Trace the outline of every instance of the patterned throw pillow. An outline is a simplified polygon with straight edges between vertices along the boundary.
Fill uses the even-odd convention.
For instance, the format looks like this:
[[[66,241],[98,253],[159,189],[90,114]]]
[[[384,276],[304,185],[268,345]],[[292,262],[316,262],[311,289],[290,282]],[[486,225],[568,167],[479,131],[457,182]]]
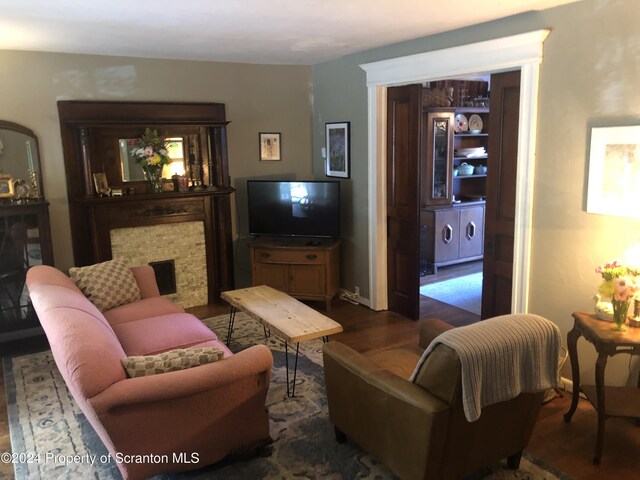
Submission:
[[[102,312],[118,306],[140,300],[140,292],[132,272],[123,260],[115,259],[86,267],[72,267],[69,271],[72,278],[87,298]]]
[[[206,347],[208,348],[184,349],[177,349],[154,355],[144,356],[133,356],[122,359],[121,361],[129,376],[133,378],[164,373],[186,369],[206,364],[215,362],[223,358],[224,352],[218,348]]]

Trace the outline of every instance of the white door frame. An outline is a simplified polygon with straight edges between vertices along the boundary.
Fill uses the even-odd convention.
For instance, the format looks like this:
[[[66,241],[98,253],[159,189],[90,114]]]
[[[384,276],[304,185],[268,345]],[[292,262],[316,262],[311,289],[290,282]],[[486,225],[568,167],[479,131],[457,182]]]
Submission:
[[[369,257],[369,279],[370,305],[375,311],[388,309],[387,284],[386,175],[386,91],[388,86],[433,81],[480,73],[493,73],[521,69],[521,79],[516,190],[512,303],[512,312],[527,312],[528,302],[534,176],[535,172],[535,152],[537,129],[537,105],[539,74],[539,66],[542,61],[543,43],[550,31],[545,29],[522,34],[445,49],[360,65],[366,72],[368,95],[368,111]]]

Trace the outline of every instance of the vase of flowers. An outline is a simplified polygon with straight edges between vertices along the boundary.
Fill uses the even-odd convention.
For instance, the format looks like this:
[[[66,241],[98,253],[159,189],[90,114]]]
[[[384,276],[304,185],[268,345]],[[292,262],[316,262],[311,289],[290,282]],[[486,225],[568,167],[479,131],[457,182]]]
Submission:
[[[162,192],[162,170],[165,165],[169,164],[171,160],[168,156],[167,146],[167,142],[165,138],[158,135],[158,131],[147,128],[142,136],[130,142],[130,154],[142,168],[151,192],[156,193]]]
[[[613,309],[613,320],[615,324],[612,330],[621,331],[626,331],[625,325],[628,312],[631,302],[638,290],[637,277],[640,273],[638,269],[633,268],[622,265],[615,261],[596,268],[596,272],[602,276],[603,282],[599,288],[599,294],[603,297],[610,298]]]

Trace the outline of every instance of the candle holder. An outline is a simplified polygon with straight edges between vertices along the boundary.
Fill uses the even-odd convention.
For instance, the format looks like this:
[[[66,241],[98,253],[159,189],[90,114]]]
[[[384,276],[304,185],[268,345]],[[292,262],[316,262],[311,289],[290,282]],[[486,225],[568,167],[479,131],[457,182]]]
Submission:
[[[31,193],[30,197],[34,199],[35,200],[39,200],[41,197],[40,190],[37,177],[37,172],[34,170],[30,169],[28,172],[31,184]]]

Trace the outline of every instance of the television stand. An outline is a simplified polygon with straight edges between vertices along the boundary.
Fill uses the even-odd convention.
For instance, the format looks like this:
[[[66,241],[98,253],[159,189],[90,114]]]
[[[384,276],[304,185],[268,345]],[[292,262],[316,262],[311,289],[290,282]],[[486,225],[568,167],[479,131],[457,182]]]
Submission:
[[[252,272],[252,286],[267,285],[286,293],[299,300],[309,300],[324,301],[326,310],[331,311],[331,302],[339,287],[339,247],[341,243],[339,239],[323,239],[268,237],[258,237],[249,243]]]

